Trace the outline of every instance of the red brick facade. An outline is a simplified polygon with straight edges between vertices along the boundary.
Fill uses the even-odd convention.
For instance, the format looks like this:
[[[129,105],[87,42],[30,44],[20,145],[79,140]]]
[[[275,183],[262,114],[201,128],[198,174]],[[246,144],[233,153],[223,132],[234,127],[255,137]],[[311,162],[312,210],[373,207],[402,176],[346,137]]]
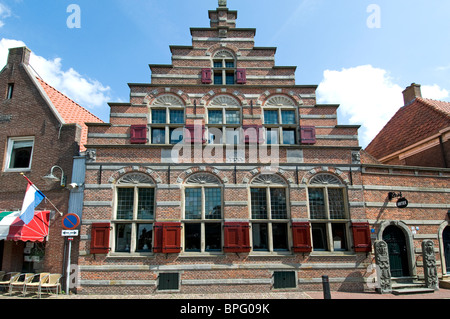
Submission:
[[[73,113],[82,108],[64,96],[62,104],[55,98],[56,94],[63,95],[35,76],[29,64],[30,50],[24,47],[10,49],[7,64],[0,73],[0,146],[1,171],[0,178],[0,212],[20,211],[27,186],[27,181],[20,175],[21,171],[42,191],[61,212],[68,213],[69,190],[61,187],[59,183],[46,183],[42,176],[48,175],[52,167],[56,165],[62,168],[70,183],[72,174],[73,160],[74,156],[79,156],[82,148],[83,129],[78,120],[73,119],[69,120],[64,112]],[[50,232],[45,243],[45,257],[39,262],[24,262],[24,253],[25,243],[21,241],[1,241],[2,252],[1,261],[2,271],[47,271],[55,273],[63,273],[64,245],[64,239],[61,235],[61,217],[46,199],[35,210],[51,210]],[[31,160],[28,167],[15,168],[12,164],[12,141],[28,141],[32,150]],[[83,109],[91,123],[100,120]],[[71,261],[75,263],[79,244],[75,243],[73,252],[76,257]],[[55,170],[55,175],[61,176],[59,171]],[[53,95],[47,94],[51,91]]]
[[[317,105],[315,93],[317,86],[295,85],[295,67],[277,67],[274,60],[276,48],[254,47],[255,30],[235,28],[237,12],[220,5],[216,11],[210,11],[211,28],[191,28],[192,46],[171,46],[172,65],[151,65],[152,84],[130,84],[130,103],[111,103],[110,124],[89,124],[87,148],[91,158],[86,163],[86,183],[79,255],[79,293],[150,293],[173,290],[185,293],[228,292],[246,292],[290,289],[295,290],[321,290],[321,275],[329,275],[332,289],[358,291],[368,289],[373,279],[368,269],[373,263],[372,241],[383,238],[383,231],[391,225],[401,228],[407,242],[406,275],[422,278],[421,244],[423,239],[434,239],[439,275],[445,274],[443,231],[448,226],[449,170],[428,168],[383,166],[361,150],[358,141],[358,126],[338,125],[336,105]],[[204,140],[187,146],[171,140],[173,130],[186,128],[195,123],[200,132],[205,128]],[[245,129],[253,126],[278,132],[255,139],[259,143],[246,143]],[[400,209],[387,199],[388,192],[401,192],[409,201],[408,209]],[[228,145],[235,135],[224,133],[217,145],[212,138],[213,129],[240,130],[237,145]],[[212,201],[219,210],[208,207]],[[181,110],[182,120],[176,120]]]

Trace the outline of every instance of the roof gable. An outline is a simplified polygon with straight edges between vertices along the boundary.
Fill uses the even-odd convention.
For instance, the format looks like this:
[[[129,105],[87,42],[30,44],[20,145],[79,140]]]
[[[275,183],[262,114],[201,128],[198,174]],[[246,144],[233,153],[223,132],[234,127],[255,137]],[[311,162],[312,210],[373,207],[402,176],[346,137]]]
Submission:
[[[366,151],[378,159],[382,158],[407,147],[436,134],[441,130],[450,126],[450,103],[418,97],[410,104],[401,108],[391,119],[369,145],[367,146]]]
[[[66,124],[76,124],[80,125],[82,129],[81,136],[80,147],[80,151],[84,151],[87,149],[83,146],[87,143],[88,126],[84,123],[103,123],[103,121],[81,106],[60,92],[38,77],[35,77],[43,89],[45,93],[56,109],[60,116]]]

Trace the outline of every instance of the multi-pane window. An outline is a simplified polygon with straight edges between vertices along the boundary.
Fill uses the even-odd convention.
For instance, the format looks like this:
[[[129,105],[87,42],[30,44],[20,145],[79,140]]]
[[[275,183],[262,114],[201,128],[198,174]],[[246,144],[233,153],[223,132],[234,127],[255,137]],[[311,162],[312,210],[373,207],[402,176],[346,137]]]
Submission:
[[[214,85],[222,85],[224,84],[231,85],[235,84],[235,79],[236,65],[234,57],[230,52],[226,51],[220,51],[214,55],[213,61]]]
[[[348,218],[345,189],[338,178],[330,174],[318,174],[311,179],[308,189],[309,209],[312,229],[313,249],[319,251],[335,251],[348,250]]]
[[[5,167],[5,171],[20,171],[27,170],[31,169],[32,157],[34,145],[34,137],[22,137],[18,138],[9,138],[7,148],[7,153]]]
[[[279,108],[275,109],[264,109],[264,121],[263,121],[266,131],[266,144],[278,144],[291,145],[296,144],[296,135],[297,126],[296,111],[293,109],[288,109]]]
[[[181,142],[183,139],[183,128],[185,121],[185,114],[184,107],[181,100],[172,95],[163,95],[155,101],[155,103],[151,106],[150,115],[150,140],[152,144],[175,144]]]
[[[223,108],[219,109],[208,109],[208,144],[232,144],[236,145],[240,143],[240,135],[241,111],[238,109],[227,109]]]
[[[214,176],[207,174],[195,174],[188,179],[184,193],[184,252],[215,252],[222,251],[222,189]]]
[[[289,220],[287,202],[287,189],[279,176],[271,175],[262,175],[254,180],[250,189],[251,203],[251,217],[252,231],[253,251],[289,251],[289,234]]]
[[[151,252],[153,247],[153,231],[155,204],[155,190],[153,182],[146,174],[127,174],[119,181],[116,190],[116,196],[115,207],[116,213],[113,221],[114,233],[114,252],[125,252],[129,253],[140,252]]]

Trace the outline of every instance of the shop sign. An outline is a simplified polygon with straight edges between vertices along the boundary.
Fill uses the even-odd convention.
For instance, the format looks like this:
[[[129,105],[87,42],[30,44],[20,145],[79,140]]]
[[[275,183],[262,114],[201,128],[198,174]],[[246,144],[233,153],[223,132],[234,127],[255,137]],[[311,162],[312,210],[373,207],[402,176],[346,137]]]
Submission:
[[[397,207],[401,209],[405,208],[407,207],[409,203],[407,199],[403,197],[399,198],[396,204]]]

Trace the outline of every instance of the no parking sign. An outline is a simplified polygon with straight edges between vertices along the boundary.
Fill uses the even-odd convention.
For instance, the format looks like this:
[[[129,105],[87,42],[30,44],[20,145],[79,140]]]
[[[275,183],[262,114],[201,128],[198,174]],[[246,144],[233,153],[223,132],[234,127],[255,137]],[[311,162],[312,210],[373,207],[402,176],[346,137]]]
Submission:
[[[71,213],[66,215],[65,215],[62,220],[62,226],[63,230],[62,232],[62,236],[77,236],[78,234],[78,230],[74,230],[80,225],[80,219],[78,215]]]

